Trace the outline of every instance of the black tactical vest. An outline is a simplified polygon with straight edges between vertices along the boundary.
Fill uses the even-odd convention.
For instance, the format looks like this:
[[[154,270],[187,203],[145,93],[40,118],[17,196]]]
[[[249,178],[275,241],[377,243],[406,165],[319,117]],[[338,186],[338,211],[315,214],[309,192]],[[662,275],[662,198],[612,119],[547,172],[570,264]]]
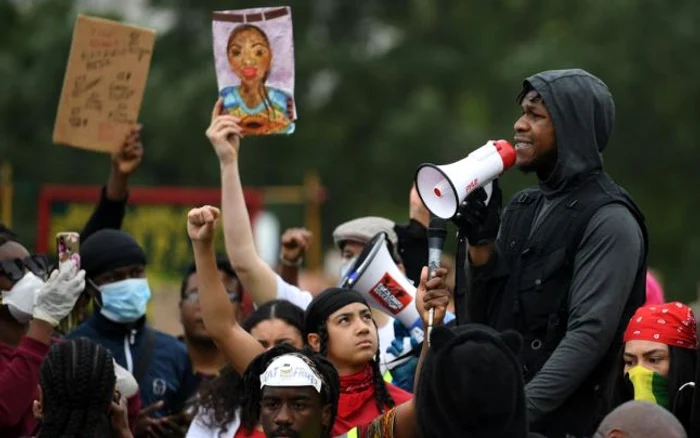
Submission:
[[[603,401],[608,377],[622,344],[622,334],[633,313],[645,301],[647,236],[643,215],[630,196],[604,172],[590,176],[569,193],[563,201],[556,205],[531,236],[534,219],[544,197],[538,189],[530,189],[519,193],[504,210],[500,233],[497,243],[500,255],[505,258],[508,273],[495,273],[493,280],[498,285],[500,275],[505,284],[499,297],[491,300],[488,312],[490,325],[499,330],[516,329],[524,338],[522,361],[525,383],[529,382],[549,358],[566,333],[568,320],[568,299],[575,254],[590,219],[603,206],[614,203],[625,205],[637,220],[644,237],[644,261],[639,265],[633,288],[619,323],[615,340],[604,358],[594,371],[565,404],[536,424],[531,424],[531,430],[552,438],[571,436],[591,436],[599,422],[606,413]]]

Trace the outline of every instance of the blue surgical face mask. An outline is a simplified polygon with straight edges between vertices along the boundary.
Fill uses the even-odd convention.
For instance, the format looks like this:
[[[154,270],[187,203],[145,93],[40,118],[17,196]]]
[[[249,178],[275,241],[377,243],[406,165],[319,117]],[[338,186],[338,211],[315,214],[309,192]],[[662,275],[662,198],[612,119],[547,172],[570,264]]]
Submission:
[[[100,286],[99,289],[101,294],[102,302],[101,314],[111,321],[119,323],[127,323],[136,321],[145,315],[151,295],[150,287],[146,278],[132,278]]]

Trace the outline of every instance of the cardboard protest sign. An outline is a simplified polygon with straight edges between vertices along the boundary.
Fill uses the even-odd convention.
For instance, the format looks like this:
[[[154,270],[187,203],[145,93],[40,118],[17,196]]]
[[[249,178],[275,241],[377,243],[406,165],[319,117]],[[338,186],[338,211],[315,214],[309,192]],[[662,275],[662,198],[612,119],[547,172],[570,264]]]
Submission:
[[[288,6],[276,8],[260,8],[214,12],[212,26],[215,64],[219,91],[222,98],[225,112],[241,119],[241,126],[245,135],[292,134],[295,128],[296,110],[294,98],[294,57],[293,34],[291,10]]]
[[[115,152],[123,142],[131,127],[136,124],[143,96],[155,40],[155,31],[104,19],[79,15],[76,21],[70,53],[53,133],[53,143],[104,152]]]

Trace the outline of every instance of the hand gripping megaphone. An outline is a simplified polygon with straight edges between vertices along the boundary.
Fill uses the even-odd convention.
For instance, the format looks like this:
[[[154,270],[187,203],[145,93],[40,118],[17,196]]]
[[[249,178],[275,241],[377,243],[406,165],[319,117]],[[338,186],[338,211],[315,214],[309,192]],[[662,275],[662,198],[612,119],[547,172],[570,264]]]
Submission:
[[[414,303],[416,289],[400,270],[390,255],[386,242],[387,236],[383,231],[373,237],[360,254],[354,264],[349,269],[340,283],[340,287],[352,289],[362,294],[373,307],[400,321],[410,332],[417,341],[422,342],[424,336],[422,321]]]
[[[465,158],[451,164],[440,166],[428,163],[420,165],[416,173],[415,181],[418,194],[427,209],[436,216],[445,219],[450,219],[455,215],[461,202],[473,191],[488,184],[510,168],[516,162],[516,152],[512,145],[506,140],[492,140],[471,153]]]

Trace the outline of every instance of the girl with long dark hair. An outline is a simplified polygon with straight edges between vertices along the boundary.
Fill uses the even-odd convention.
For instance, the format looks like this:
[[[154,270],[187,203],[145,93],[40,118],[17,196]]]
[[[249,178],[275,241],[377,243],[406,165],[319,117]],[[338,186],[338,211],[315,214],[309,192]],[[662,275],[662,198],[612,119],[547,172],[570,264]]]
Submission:
[[[678,302],[663,304],[649,305],[639,308],[631,319],[624,334],[624,345],[619,358],[619,364],[613,372],[610,399],[610,411],[628,400],[644,400],[658,404],[672,412],[684,426],[686,430],[690,428],[696,366],[698,360],[696,326],[694,314],[688,306]]]
[[[379,372],[378,359],[379,347],[377,328],[372,318],[369,305],[359,293],[345,289],[329,289],[314,299],[307,309],[305,316],[305,333],[308,344],[327,358],[336,368],[341,378],[341,390],[339,410],[333,430],[335,435],[344,433],[354,426],[372,421],[375,417],[398,404],[411,399],[411,395],[392,385],[384,382]],[[188,218],[188,233],[193,243],[195,263],[202,282],[200,300],[204,321],[213,339],[222,350],[237,372],[243,373],[252,360],[262,352],[263,348],[255,339],[236,323],[230,306],[222,305],[227,295],[217,276],[212,239],[214,226],[219,214],[218,209],[208,206],[190,211]]]

